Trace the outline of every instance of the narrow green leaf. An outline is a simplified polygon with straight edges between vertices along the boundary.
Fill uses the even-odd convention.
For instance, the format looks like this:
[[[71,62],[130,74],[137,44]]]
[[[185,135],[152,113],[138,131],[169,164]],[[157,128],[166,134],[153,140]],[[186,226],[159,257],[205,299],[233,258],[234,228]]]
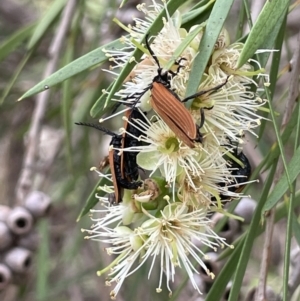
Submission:
[[[111,185],[111,181],[110,183],[109,180],[105,178],[100,178],[100,179],[89,196],[84,207],[82,209],[77,219],[77,222],[85,215],[98,203],[98,199],[95,197],[96,191],[99,196],[104,196],[106,193],[102,191],[103,190],[97,191],[97,190],[99,186],[110,185]],[[109,170],[108,168],[102,172],[106,175]]]
[[[286,143],[290,137],[297,123],[297,121],[299,117],[298,112],[298,108],[299,104],[298,102],[294,111],[293,109],[293,112],[288,124],[286,126],[282,135],[281,134],[281,139],[283,144],[287,144]],[[268,169],[269,169],[275,159],[277,159],[280,154],[279,146],[277,141],[271,148],[269,153],[265,159],[264,160],[264,164],[262,164],[266,166],[263,172]]]
[[[261,45],[262,49],[274,49],[278,50],[272,55],[272,61],[270,69],[270,79],[269,77],[270,84],[269,91],[270,89],[271,100],[273,97],[278,77],[278,73],[280,62],[282,47],[282,45],[286,31],[286,15],[284,13],[276,25],[273,31],[270,35],[269,39]],[[258,55],[261,66],[264,67],[269,57],[270,53],[262,53]],[[259,141],[262,137],[268,121],[266,119],[262,119],[261,125],[259,129]],[[264,111],[261,115],[263,118],[267,118],[269,113]]]
[[[54,73],[45,79],[40,82],[32,88],[25,93],[19,100],[29,97],[56,85],[73,76],[96,65],[101,64],[108,59],[102,49],[108,49],[119,48],[123,46],[123,45],[118,39],[106,45],[101,47],[94,50],[75,60]]]
[[[117,104],[111,101],[106,106],[106,101],[107,95],[106,93],[102,93],[100,97],[96,100],[90,112],[90,115],[94,118],[102,116],[111,110],[111,109]],[[115,83],[111,83],[107,89],[109,91],[111,90],[114,84]]]
[[[13,51],[31,34],[33,30],[36,25],[36,23],[34,23],[22,28],[19,30],[15,32],[0,45],[0,62],[3,60]]]
[[[122,0],[122,1],[119,7],[121,8],[129,1],[127,0]]]
[[[213,50],[215,44],[223,26],[226,18],[228,14],[233,3],[233,0],[217,0],[213,8],[210,16],[207,22],[207,25],[205,29],[204,34],[201,40],[199,47],[199,54],[195,57],[188,83],[186,92],[186,96],[192,95],[197,92],[201,79],[210,57]],[[187,102],[187,106],[189,107],[194,99]]]
[[[275,206],[276,204],[285,193],[287,190],[289,186],[287,179],[286,174],[283,174],[279,181],[269,196],[262,213],[269,210]],[[294,154],[294,155],[287,166],[289,175],[292,182],[296,179],[300,172],[300,147],[299,147]]]
[[[92,108],[90,113],[93,118],[98,117],[102,114],[103,109],[107,109],[107,107],[112,107],[111,100],[115,94],[121,86],[125,79],[133,68],[134,68],[135,64],[130,60],[122,69],[117,79],[112,85],[108,95],[102,95],[96,102]],[[148,33],[154,36],[163,26],[163,18],[166,18],[166,11],[164,8],[161,12],[153,22],[146,34]],[[167,4],[167,8],[170,16],[172,16],[178,7],[183,4],[182,0],[170,0]],[[136,48],[131,56],[135,58],[134,62],[135,61],[139,61],[143,53],[140,49]]]
[[[240,1],[240,6],[239,13],[238,24],[236,33],[235,38],[235,40],[242,38],[243,34],[244,25],[245,25],[246,16],[245,7],[245,3],[242,1]]]
[[[53,4],[47,11],[46,13],[42,19],[38,24],[31,38],[28,43],[27,48],[29,50],[33,48],[48,29],[54,20],[60,13],[65,5],[66,1],[67,0],[56,0]]]
[[[33,52],[34,51],[31,51],[26,54],[18,65],[12,77],[6,85],[0,100],[0,105],[2,104],[7,96],[10,92],[13,86],[18,78],[24,67],[28,61],[31,56]]]
[[[259,202],[258,202],[254,213],[246,236],[243,245],[242,251],[237,264],[235,266],[236,271],[234,277],[233,282],[228,301],[237,301],[239,296],[239,292],[241,291],[241,287],[244,276],[247,266],[251,253],[252,248],[256,237],[257,230],[261,228],[260,219],[261,215],[261,211],[264,205],[267,196],[270,190],[274,177],[276,169],[275,163],[271,170],[265,183],[264,182],[264,187]]]
[[[267,102],[272,120],[275,133],[279,148],[283,166],[284,172],[285,170],[285,175],[288,185],[288,187],[291,193],[293,192],[293,187],[292,182],[293,184],[294,179],[291,179],[291,176],[287,162],[285,154],[280,132],[277,124],[275,115],[273,105],[268,87],[265,87],[265,91],[266,95],[268,101]]]
[[[211,0],[207,3],[203,5],[202,5],[199,7],[192,9],[188,12],[183,15],[182,18],[182,24],[188,23],[189,22],[195,19],[199,19],[200,15],[202,15],[215,1],[216,0]]]
[[[275,223],[276,223],[287,216],[288,212],[288,208],[286,205],[286,203],[282,203],[276,207],[275,218]],[[227,248],[219,255],[218,260],[222,260],[228,257],[232,253],[232,249]],[[300,191],[298,191],[295,196],[295,197],[293,205],[293,209],[300,205]],[[240,241],[244,241],[248,232],[248,230],[242,234],[234,243],[236,245],[241,242],[242,244],[245,243]],[[264,226],[257,229],[256,236],[257,237],[262,234],[265,230],[266,222],[262,225]]]
[[[235,268],[237,263],[239,259],[243,244],[239,243],[232,253],[230,257],[225,264],[213,284],[208,293],[205,299],[205,301],[211,301],[222,300],[222,296],[226,288],[226,287],[235,271]]]
[[[229,282],[232,276],[236,271],[236,266],[241,254],[242,247],[245,243],[245,241],[250,229],[250,226],[235,242],[235,246],[234,250],[227,248],[219,255],[218,259],[223,260],[230,256],[230,257],[224,266],[221,271],[217,276],[207,296],[206,297],[205,301],[211,301],[220,300],[228,282]],[[286,204],[280,204],[276,209],[275,218],[275,222],[279,221],[287,216],[287,208]],[[293,209],[300,205],[300,191],[298,191],[295,197],[295,201],[293,204]],[[257,237],[262,234],[265,230],[265,223],[262,227],[258,227],[254,237]],[[178,288],[173,294],[170,301],[177,300],[176,298],[173,298],[174,295],[178,297],[180,288]],[[184,280],[187,281],[188,277]]]
[[[285,20],[287,11],[286,9],[286,13],[283,13],[277,21],[275,25],[272,29],[268,36],[268,38],[264,40],[260,46],[261,49],[266,50],[271,50],[273,49],[278,50],[272,56],[277,55],[280,57],[281,51],[281,47],[284,37],[284,35],[286,27],[285,28],[286,23]],[[266,64],[271,53],[269,52],[266,52],[259,54],[259,60],[262,67],[264,67]],[[277,69],[277,65],[274,67],[272,63],[271,65],[273,68]],[[273,58],[273,63],[276,62]],[[279,60],[279,58],[276,58],[276,60]],[[275,46],[275,42],[277,42],[276,44]],[[278,75],[276,72],[276,76]],[[271,80],[271,84],[272,86],[272,82]]]
[[[257,50],[263,43],[265,41],[269,39],[269,34],[274,31],[274,27],[277,23],[282,17],[287,8],[290,1],[288,0],[273,0],[271,1],[266,1],[266,2],[256,22],[250,32],[246,42],[240,56],[238,61],[237,68],[239,68],[246,63],[248,59],[252,57]]]

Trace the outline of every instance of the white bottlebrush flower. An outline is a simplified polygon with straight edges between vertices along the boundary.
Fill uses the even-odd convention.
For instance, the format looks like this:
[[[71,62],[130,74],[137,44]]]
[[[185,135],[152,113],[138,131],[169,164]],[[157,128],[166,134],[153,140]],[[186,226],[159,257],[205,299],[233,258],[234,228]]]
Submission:
[[[145,254],[143,238],[141,237],[128,227],[123,226],[119,226],[113,229],[103,227],[101,232],[99,232],[98,239],[103,243],[111,245],[105,249],[108,255],[114,255],[118,257],[108,266],[104,269],[97,272],[97,275],[100,276],[108,271],[110,271],[108,275],[109,279],[106,281],[106,285],[110,286],[112,283],[116,283],[116,285],[110,294],[111,298],[114,299],[118,293],[126,277],[135,272],[138,269],[131,270],[132,267],[136,260],[142,257]]]
[[[161,11],[164,6],[158,5],[154,0],[152,5],[148,8],[144,5],[138,5],[138,8],[145,13],[146,20],[134,19],[137,25],[127,28],[130,37],[122,37],[125,47],[119,50],[105,50],[106,55],[111,59],[108,59],[116,64],[109,69],[122,68],[129,60],[136,45],[131,39],[133,38],[138,44],[146,33],[153,21]],[[127,78],[121,90],[114,94],[122,99],[120,101],[126,104],[132,104],[135,100],[136,96],[144,93],[153,82],[153,78],[157,75],[159,67],[153,58],[149,53],[145,53],[142,58],[142,61],[136,65],[134,69]],[[163,20],[164,26],[154,39],[151,48],[158,60],[161,67],[164,71],[164,67],[173,56],[175,50],[181,43],[187,34],[186,30],[180,28],[181,16],[178,11],[171,17],[167,14],[167,18]],[[194,42],[184,50],[180,57],[185,59],[180,62],[181,68],[176,76],[170,78],[170,84],[173,90],[180,98],[184,98],[188,76],[194,56],[195,58],[197,45]],[[149,104],[144,104],[142,100],[149,101],[150,92],[139,100],[144,111],[150,109]],[[178,65],[174,65],[170,70],[177,73]],[[200,39],[195,38],[199,44]],[[166,69],[164,72],[170,71]]]
[[[115,298],[119,291],[125,279],[139,269],[146,261],[151,260],[150,269],[147,277],[150,278],[154,264],[158,261],[160,268],[160,276],[158,283],[157,292],[161,292],[163,276],[165,273],[167,287],[171,294],[170,282],[174,281],[175,272],[177,267],[185,269],[195,289],[201,293],[197,284],[194,278],[194,273],[197,274],[199,269],[192,263],[191,259],[195,260],[197,264],[209,275],[214,279],[214,276],[205,265],[202,258],[206,258],[204,253],[196,246],[200,243],[216,251],[217,247],[224,247],[225,243],[225,239],[220,238],[210,227],[210,221],[206,216],[206,209],[200,209],[189,212],[189,207],[181,203],[173,203],[166,206],[161,212],[160,217],[155,217],[144,210],[144,214],[149,218],[142,225],[134,230],[124,226],[119,226],[113,229],[107,227],[103,227],[98,231],[96,239],[111,246],[105,248],[108,254],[117,256],[109,266],[97,273],[99,276],[109,271],[106,285],[117,284],[111,292],[111,297]],[[139,259],[139,264],[133,268],[134,263]]]
[[[261,117],[257,114],[257,110],[265,103],[260,99],[256,99],[255,94],[252,92],[247,90],[247,86],[243,86],[240,84],[232,84],[231,82],[232,78],[230,76],[228,83],[213,93],[207,93],[200,96],[193,101],[192,108],[192,113],[197,121],[201,119],[200,108],[204,109],[205,119],[204,125],[201,129],[201,133],[212,136],[217,140],[219,145],[222,145],[224,138],[227,137],[234,141],[241,141],[240,137],[243,137],[245,131],[251,132],[254,135],[256,135],[253,129],[260,125],[260,121]],[[200,86],[200,91],[204,91],[208,88],[223,83],[211,76],[208,76],[202,83]]]
[[[153,116],[151,120],[146,119],[146,121],[136,120],[133,122],[126,120],[139,130],[143,135],[134,138],[144,142],[145,145],[124,148],[123,151],[134,152],[140,152],[137,156],[137,162],[140,167],[151,171],[150,177],[159,169],[168,184],[173,185],[177,176],[181,173],[188,173],[199,177],[202,170],[203,171],[198,161],[200,155],[203,150],[200,143],[195,143],[196,147],[192,149],[186,145],[176,136],[162,119],[157,116]],[[127,134],[132,136],[132,133],[126,132]]]
[[[223,29],[217,41],[210,65],[206,67],[208,73],[200,85],[198,91],[210,89],[225,82],[229,75],[232,75],[226,85],[214,93],[205,94],[196,101],[194,101],[193,108],[213,108],[205,111],[206,123],[202,132],[214,135],[216,140],[220,139],[215,134],[215,129],[219,127],[224,138],[224,133],[231,139],[235,141],[246,131],[254,133],[253,129],[260,124],[260,117],[255,111],[264,103],[248,90],[250,84],[256,84],[252,78],[255,74],[264,76],[261,68],[257,71],[253,71],[253,67],[248,63],[244,64],[241,68],[235,69],[243,46],[240,42],[230,45],[227,30]],[[123,103],[130,105],[134,104],[140,106],[145,112],[151,109],[149,102],[151,95],[149,88],[157,74],[158,66],[151,55],[145,54],[141,62],[137,64],[129,81],[125,82],[122,89],[116,93]],[[164,19],[164,27],[154,40],[151,47],[162,68],[173,56],[175,51],[187,34],[186,30],[180,27],[181,16],[177,11],[171,19],[167,13],[167,19]],[[185,58],[180,62],[181,68],[177,73],[178,66],[174,65],[171,69],[176,75],[170,77],[170,87],[182,100],[185,94],[191,65],[197,53],[196,50],[201,39],[202,33],[201,31],[196,38],[181,54],[180,58]],[[137,20],[137,25],[129,29],[130,35],[139,41],[144,35],[155,17],[163,7],[154,2],[149,10],[144,4],[139,7],[147,17],[148,21]],[[118,53],[118,59],[124,63],[128,61],[128,53],[124,54],[125,59],[121,59],[122,55]],[[127,38],[125,43],[135,48],[133,42]],[[199,110],[193,115],[199,120]],[[117,65],[122,68],[122,63]]]
[[[91,217],[91,218],[95,223],[90,230],[82,230],[87,231],[97,237],[97,230],[108,226],[112,224],[120,224],[127,225],[132,222],[137,220],[143,215],[138,207],[134,202],[133,196],[131,190],[123,189],[122,202],[117,205],[114,205],[115,201],[115,194],[114,187],[112,184],[98,187],[98,190],[107,195],[103,196],[97,193],[95,197],[98,199],[100,204],[102,208],[97,210],[91,209],[91,213],[96,213],[101,215],[100,219]],[[112,183],[111,175],[104,175],[94,167],[90,170],[96,171],[99,176],[105,178]]]
[[[234,177],[231,173],[230,168],[228,168],[227,163],[218,150],[209,154],[203,153],[203,158],[200,158],[199,162],[202,170],[199,176],[194,176],[187,173],[179,175],[176,182],[180,183],[180,187],[178,190],[178,196],[181,201],[197,209],[202,207],[207,208],[213,207],[217,205],[216,201],[212,202],[212,197],[220,202],[219,195],[227,195],[228,193],[225,187],[220,186],[220,183],[225,182],[234,182]],[[237,197],[238,193],[233,195]]]
[[[201,293],[195,280],[193,274],[199,272],[192,262],[191,258],[209,275],[213,278],[215,277],[206,266],[202,259],[206,255],[195,245],[200,242],[215,251],[219,247],[223,247],[225,243],[225,239],[220,238],[217,234],[212,231],[210,227],[210,221],[206,216],[206,210],[202,209],[196,210],[189,212],[189,207],[182,203],[173,203],[166,206],[161,213],[161,217],[156,217],[148,214],[149,220],[145,221],[138,229],[139,234],[148,238],[144,243],[145,253],[143,259],[148,258],[152,260],[149,276],[156,261],[158,261],[161,268],[160,273],[159,284],[157,288],[157,292],[161,292],[161,287],[164,273],[166,279],[167,287],[171,294],[170,282],[174,281],[176,267],[185,269],[189,277],[194,288]]]
[[[260,65],[258,61],[251,59],[246,63],[239,68],[237,68],[237,64],[244,46],[244,44],[240,43],[236,43],[230,44],[230,40],[229,35],[226,29],[223,29],[220,34],[216,43],[215,48],[211,58],[211,63],[208,67],[208,74],[220,78],[225,78],[230,75],[233,77],[232,84],[238,83],[244,86],[252,84],[257,85],[255,81],[252,79],[254,76],[265,77],[269,81],[269,76],[263,72],[265,71]],[[254,70],[253,64],[257,66],[259,70]],[[269,51],[264,50],[265,53]]]

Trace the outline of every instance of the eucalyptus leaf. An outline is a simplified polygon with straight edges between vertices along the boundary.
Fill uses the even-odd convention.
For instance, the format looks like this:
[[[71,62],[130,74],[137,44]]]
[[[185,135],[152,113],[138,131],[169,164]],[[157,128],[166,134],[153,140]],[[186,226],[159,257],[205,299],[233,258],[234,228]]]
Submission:
[[[298,115],[298,108],[299,104],[298,102],[293,112],[288,124],[286,125],[284,130],[281,136],[282,144],[286,144],[291,135],[293,131],[293,130],[297,124],[299,116]],[[265,167],[262,172],[270,168],[270,167],[273,163],[275,159],[277,159],[280,154],[279,146],[277,140],[272,147],[270,149],[268,154],[264,160],[266,162],[264,163]]]
[[[106,53],[102,51],[105,49],[110,49],[119,48],[123,45],[118,39],[106,45],[96,49],[73,61],[48,77],[40,82],[32,88],[25,93],[19,100],[26,98],[48,89],[79,73],[97,65],[104,63],[107,59]]]
[[[199,16],[206,12],[209,7],[212,6],[215,1],[216,0],[211,0],[207,3],[201,6],[191,10],[183,15],[182,20],[182,24],[188,23],[189,22],[197,18],[198,20],[199,18]]]
[[[239,297],[239,294],[241,290],[242,283],[247,266],[251,253],[252,248],[255,240],[257,231],[263,226],[259,223],[261,215],[261,211],[265,203],[266,199],[271,187],[276,169],[276,165],[274,165],[271,170],[266,181],[262,192],[261,197],[256,207],[246,236],[243,245],[241,254],[238,261],[235,265],[235,272],[232,286],[229,298],[227,299],[230,301],[237,301]]]
[[[28,37],[32,32],[36,25],[36,23],[34,23],[24,27],[17,31],[8,38],[2,43],[0,45],[0,62],[3,60],[15,50],[24,40],[28,38]]]
[[[77,222],[91,210],[98,202],[98,200],[95,195],[97,191],[97,195],[100,196],[104,196],[106,193],[103,191],[102,190],[98,191],[98,186],[112,185],[112,184],[107,178],[103,177],[104,178],[100,178],[100,179],[94,188],[91,192],[88,198],[77,219]],[[108,167],[107,169],[102,172],[106,175],[109,171]]]
[[[289,186],[286,175],[284,173],[270,194],[264,207],[262,213],[269,210],[274,207],[281,198],[285,193],[287,190]],[[290,178],[292,182],[295,181],[300,172],[300,147],[298,147],[289,163],[288,164],[288,171]]]
[[[274,31],[274,28],[280,19],[282,23],[282,16],[286,11],[290,1],[288,0],[273,0],[271,1],[266,1],[264,6],[258,18],[250,32],[243,49],[241,53],[237,64],[237,68],[239,68],[247,62],[254,54],[264,42],[270,38],[270,34]],[[276,29],[279,30],[280,26]]]
[[[266,50],[266,52],[259,54],[259,60],[262,67],[264,67],[266,64],[270,55],[271,55],[271,52],[267,51],[274,49],[275,42],[277,38],[279,33],[282,28],[281,28],[286,16],[285,14],[282,14],[278,20],[277,21],[271,32],[269,33],[268,38],[264,40],[260,46],[261,49]],[[276,55],[279,51],[279,50],[275,48],[275,53]]]
[[[210,16],[207,22],[207,26],[206,27],[198,49],[199,52],[195,58],[189,78],[186,91],[186,96],[192,95],[196,93],[200,83],[203,74],[213,50],[214,46],[223,27],[224,23],[232,5],[234,0],[217,0],[213,8]],[[194,99],[190,99],[192,100],[187,101],[187,106],[189,108]]]
[[[42,19],[38,24],[35,29],[31,38],[28,43],[27,47],[28,51],[35,47],[38,42],[45,34],[46,33],[53,22],[58,16],[60,14],[66,3],[66,0],[56,0],[48,10]]]
[[[20,75],[20,74],[30,58],[32,56],[33,52],[34,51],[29,51],[23,58],[20,62],[17,67],[14,71],[14,73],[12,77],[7,84],[0,99],[0,104],[2,104],[10,92],[12,88],[16,82]]]

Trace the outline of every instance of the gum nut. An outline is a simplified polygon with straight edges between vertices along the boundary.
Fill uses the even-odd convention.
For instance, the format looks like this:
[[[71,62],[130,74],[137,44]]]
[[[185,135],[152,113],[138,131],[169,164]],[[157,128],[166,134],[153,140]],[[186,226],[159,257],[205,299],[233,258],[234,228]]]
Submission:
[[[6,264],[0,263],[0,291],[4,289],[10,284],[12,279],[12,275],[11,270],[5,265]]]
[[[22,274],[28,272],[32,264],[32,252],[24,248],[18,247],[17,247],[10,250],[6,253],[4,257],[4,261],[13,272],[16,273]]]
[[[25,234],[29,232],[32,228],[33,222],[33,218],[29,211],[23,207],[16,207],[11,210],[11,211],[7,218],[7,224],[11,231],[16,234],[19,235]]]
[[[34,191],[30,193],[29,193],[25,200],[25,208],[28,209],[33,216],[35,218],[39,218],[44,216],[48,214],[51,204],[51,200],[49,196],[44,193],[40,191]]]

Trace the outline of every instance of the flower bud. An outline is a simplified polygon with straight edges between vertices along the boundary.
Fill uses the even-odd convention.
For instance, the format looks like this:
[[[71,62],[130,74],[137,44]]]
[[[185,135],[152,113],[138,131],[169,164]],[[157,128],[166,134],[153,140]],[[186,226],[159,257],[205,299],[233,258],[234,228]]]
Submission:
[[[35,218],[39,218],[44,216],[48,214],[51,204],[51,200],[49,196],[44,193],[40,191],[31,191],[33,192],[29,193],[25,200],[25,208],[29,210],[29,211],[33,216]]]
[[[0,263],[0,291],[6,288],[10,283],[12,279],[12,274],[9,268],[4,264]]]
[[[4,258],[4,262],[10,267],[13,272],[21,274],[28,272],[31,266],[32,262],[32,252],[26,249],[18,247],[17,247],[10,250],[5,254]]]
[[[7,224],[10,230],[14,233],[18,235],[26,234],[27,233],[32,229],[33,219],[32,215],[23,207],[16,207],[11,210],[11,211],[7,218]]]

